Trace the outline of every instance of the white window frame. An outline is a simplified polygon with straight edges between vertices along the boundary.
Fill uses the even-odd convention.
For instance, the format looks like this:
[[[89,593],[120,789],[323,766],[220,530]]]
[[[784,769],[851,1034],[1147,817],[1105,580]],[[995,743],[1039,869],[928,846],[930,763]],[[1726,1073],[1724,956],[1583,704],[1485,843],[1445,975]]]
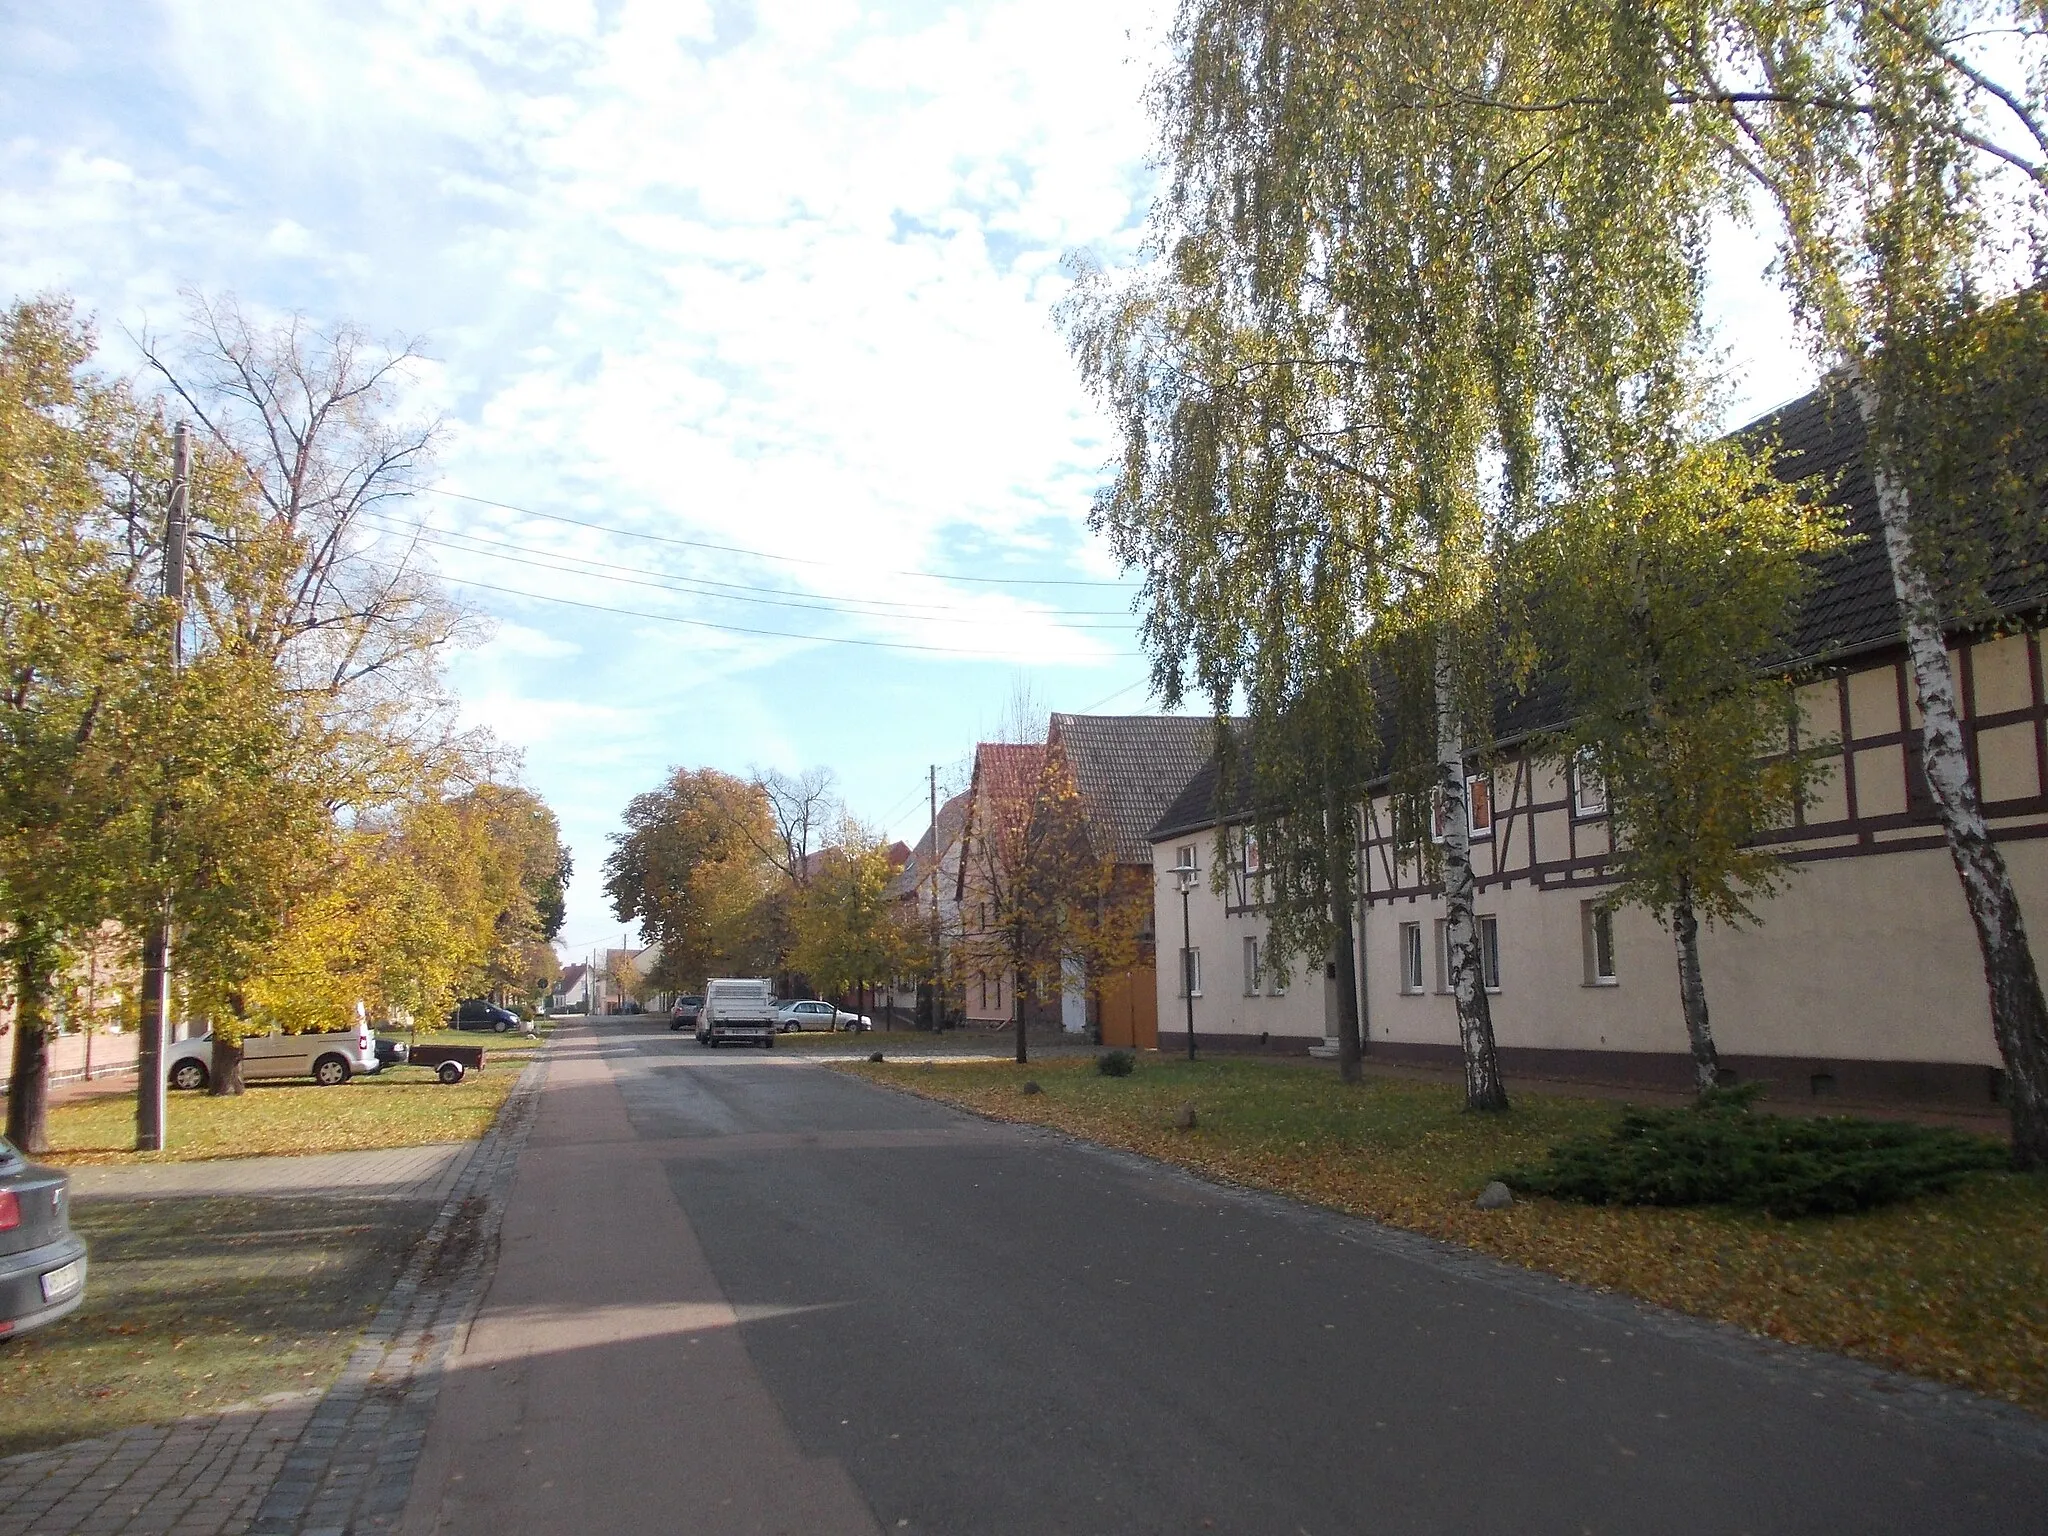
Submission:
[[[1267,947],[1262,943],[1262,963],[1266,978],[1268,995],[1275,997],[1285,996],[1289,985],[1286,964],[1274,962]]]
[[[1570,764],[1572,813],[1575,819],[1591,819],[1606,815],[1608,807],[1604,784],[1599,778],[1592,764],[1590,752],[1580,751]]]
[[[1243,938],[1244,964],[1244,995],[1248,997],[1259,996],[1264,983],[1264,972],[1262,942],[1258,936],[1248,935]]]
[[[1423,970],[1422,924],[1418,921],[1401,923],[1398,928],[1399,958],[1398,972],[1400,981],[1399,991],[1403,995],[1422,995],[1425,990]]]
[[[1498,994],[1502,991],[1498,919],[1492,915],[1477,915],[1476,920],[1478,934],[1483,987],[1488,994]]]
[[[1494,836],[1495,813],[1494,799],[1490,774],[1468,775],[1466,785],[1466,802],[1468,821],[1468,836],[1472,841],[1489,840]],[[1483,826],[1479,824],[1476,814],[1480,796],[1474,789],[1482,786],[1487,816]]]
[[[1490,995],[1498,995],[1501,991],[1498,920],[1493,914],[1474,914],[1479,945],[1483,990]],[[1448,951],[1448,919],[1440,918],[1435,922],[1437,977],[1437,993],[1443,996],[1452,992]]]
[[[1618,985],[1618,965],[1616,960],[1611,908],[1596,900],[1581,901],[1584,985],[1591,987],[1612,987]],[[1603,941],[1605,950],[1605,970],[1601,969]]]
[[[1177,996],[1199,998],[1203,996],[1202,979],[1201,951],[1199,946],[1180,949],[1180,976]]]
[[[1466,784],[1466,809],[1468,825],[1468,841],[1484,841],[1492,839],[1495,818],[1490,773],[1467,775]],[[1441,795],[1433,791],[1431,798],[1431,841],[1440,844],[1446,841],[1443,825],[1444,815]],[[1483,827],[1477,823],[1474,814],[1477,804],[1474,785],[1485,784],[1484,796],[1486,801],[1487,819]]]

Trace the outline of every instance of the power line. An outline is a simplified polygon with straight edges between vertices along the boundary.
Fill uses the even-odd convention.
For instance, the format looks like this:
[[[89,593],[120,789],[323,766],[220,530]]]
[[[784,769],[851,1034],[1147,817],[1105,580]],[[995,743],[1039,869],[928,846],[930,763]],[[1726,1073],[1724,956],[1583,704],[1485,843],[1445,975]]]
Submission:
[[[723,632],[794,640],[801,642],[899,650],[991,660],[1003,659],[989,651],[883,640],[796,633],[732,625],[648,611],[628,609],[498,586],[466,578],[443,576],[444,580],[459,585],[534,601]],[[1037,659],[1065,665],[1091,665],[1099,659],[1132,659],[1142,653],[1111,652],[1107,657],[1042,657]]]
[[[808,593],[779,598],[742,595],[751,592],[787,592],[783,589],[716,582],[694,577],[650,575],[639,568],[458,532],[440,538],[430,524],[395,523],[367,514],[363,518],[381,531],[404,535],[433,547],[568,574],[584,575],[655,589],[728,601],[921,623],[986,623],[988,617],[948,617],[972,612],[956,605],[923,605],[864,599],[819,598],[807,601]],[[1124,629],[1130,621],[1118,625],[1068,624],[1069,610],[1037,609],[1020,614],[1059,621],[1063,627],[1085,630]],[[1080,611],[1084,617],[1118,617],[1113,611]],[[846,606],[853,603],[872,603],[902,612],[878,611],[873,607]],[[730,592],[705,588],[737,588]],[[523,555],[500,551],[521,550]]]
[[[1147,680],[1141,679],[1115,691],[1075,712],[1082,715],[1090,714],[1104,705],[1112,702],[1137,688],[1147,685]]]
[[[528,516],[630,538],[739,555],[757,559],[832,568],[840,562],[784,554],[634,530],[439,488],[398,481],[389,481],[392,487],[474,503]],[[884,574],[971,584],[1037,586],[1077,586],[1128,590],[1123,582],[1075,578],[999,577],[906,570],[888,570]]]

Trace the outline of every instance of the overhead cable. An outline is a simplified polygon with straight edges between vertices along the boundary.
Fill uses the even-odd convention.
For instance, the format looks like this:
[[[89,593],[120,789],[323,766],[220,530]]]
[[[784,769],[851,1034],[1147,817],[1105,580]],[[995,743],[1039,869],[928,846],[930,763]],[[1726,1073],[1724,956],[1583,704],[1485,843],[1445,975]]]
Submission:
[[[396,488],[456,499],[532,517],[626,537],[679,546],[741,555],[756,559],[837,569],[844,562],[791,555],[635,530],[440,488],[393,480],[387,483]],[[1130,590],[1123,581],[1079,578],[1004,577],[908,570],[890,570],[880,573],[923,579],[988,585],[1071,586]]]
[[[442,579],[452,584],[540,602],[703,629],[820,644],[841,645],[909,651],[995,661],[1008,659],[988,650],[861,638],[797,633],[740,626],[649,611],[623,608],[498,586],[469,579],[443,575]],[[1081,666],[1093,665],[1103,660],[1138,658],[1141,652],[1109,652],[1101,656],[1079,657],[1040,656],[1032,659],[1042,663]]]

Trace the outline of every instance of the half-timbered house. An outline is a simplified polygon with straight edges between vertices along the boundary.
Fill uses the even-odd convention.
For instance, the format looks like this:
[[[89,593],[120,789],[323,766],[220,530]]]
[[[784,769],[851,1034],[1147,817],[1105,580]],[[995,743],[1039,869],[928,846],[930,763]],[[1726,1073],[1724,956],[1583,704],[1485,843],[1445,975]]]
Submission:
[[[1704,930],[1701,953],[1721,1062],[1734,1080],[1766,1080],[1774,1097],[1913,1098],[1982,1106],[2002,1091],[1979,951],[1919,763],[1919,725],[1864,456],[1864,435],[1851,407],[1817,392],[1748,429],[1779,441],[1787,476],[1825,475],[1859,539],[1825,566],[1799,636],[1799,744],[1818,749],[1830,769],[1797,817],[1768,836],[1789,872],[1782,890],[1756,904],[1757,924]],[[1618,869],[1598,780],[1532,750],[1547,723],[1524,708],[1505,717],[1493,757],[1474,777],[1470,812],[1485,979],[1497,1039],[1508,1070],[1683,1087],[1691,1081],[1671,937],[1649,912],[1604,906]],[[2044,698],[2042,570],[2036,552],[1995,552],[1992,588],[2000,620],[1951,640],[1971,767],[2037,948],[2048,934],[2048,698]],[[1370,1054],[1397,1060],[1454,1062],[1459,1040],[1445,966],[1443,902],[1416,839],[1397,837],[1389,795],[1361,807],[1359,946],[1362,1015]],[[1300,1042],[1335,1015],[1320,999],[1253,1006],[1246,988],[1203,986],[1197,1036]],[[1241,807],[1218,807],[1213,764],[1154,828],[1155,867],[1168,869],[1199,842],[1204,866],[1217,846],[1242,850]],[[1260,926],[1254,885],[1240,898],[1234,869],[1221,897],[1204,878],[1190,903],[1208,907],[1197,947],[1243,948],[1247,973]],[[1162,1046],[1181,1006],[1162,967]]]

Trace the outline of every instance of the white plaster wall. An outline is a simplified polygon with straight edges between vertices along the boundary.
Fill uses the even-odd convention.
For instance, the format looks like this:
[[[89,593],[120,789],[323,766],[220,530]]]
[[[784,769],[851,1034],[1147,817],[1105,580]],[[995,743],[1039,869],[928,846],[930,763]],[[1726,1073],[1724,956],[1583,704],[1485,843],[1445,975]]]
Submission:
[[[1704,931],[1701,955],[1718,1046],[1727,1053],[1996,1065],[1976,937],[1945,849],[1818,861],[1796,867],[1784,892],[1758,905],[1761,927]],[[1490,1000],[1497,1038],[1503,1046],[1670,1052],[1686,1050],[1671,937],[1644,912],[1629,908],[1614,914],[1617,985],[1585,986],[1580,904],[1597,890],[1540,891],[1521,885],[1481,894],[1477,909],[1499,919],[1502,987]],[[1427,957],[1442,902],[1422,899],[1370,908],[1365,936],[1370,1027],[1375,1040],[1456,1044],[1453,1001],[1435,992],[1435,963],[1426,961],[1422,996],[1400,994],[1397,925],[1420,921]],[[2048,933],[2048,839],[2003,844],[2035,945]]]
[[[1256,996],[1244,995],[1243,940],[1248,936],[1265,937],[1266,925],[1256,913],[1231,913],[1209,883],[1214,836],[1207,832],[1153,847],[1158,934],[1158,1024],[1161,1032],[1185,1033],[1187,1001],[1180,995],[1180,955],[1183,939],[1181,900],[1172,870],[1179,846],[1196,842],[1201,877],[1187,904],[1192,945],[1202,952],[1203,994],[1194,1000],[1197,1035],[1270,1036],[1319,1039],[1325,1036],[1326,1001],[1322,961],[1296,958],[1288,965],[1287,992],[1274,997],[1267,986]]]

